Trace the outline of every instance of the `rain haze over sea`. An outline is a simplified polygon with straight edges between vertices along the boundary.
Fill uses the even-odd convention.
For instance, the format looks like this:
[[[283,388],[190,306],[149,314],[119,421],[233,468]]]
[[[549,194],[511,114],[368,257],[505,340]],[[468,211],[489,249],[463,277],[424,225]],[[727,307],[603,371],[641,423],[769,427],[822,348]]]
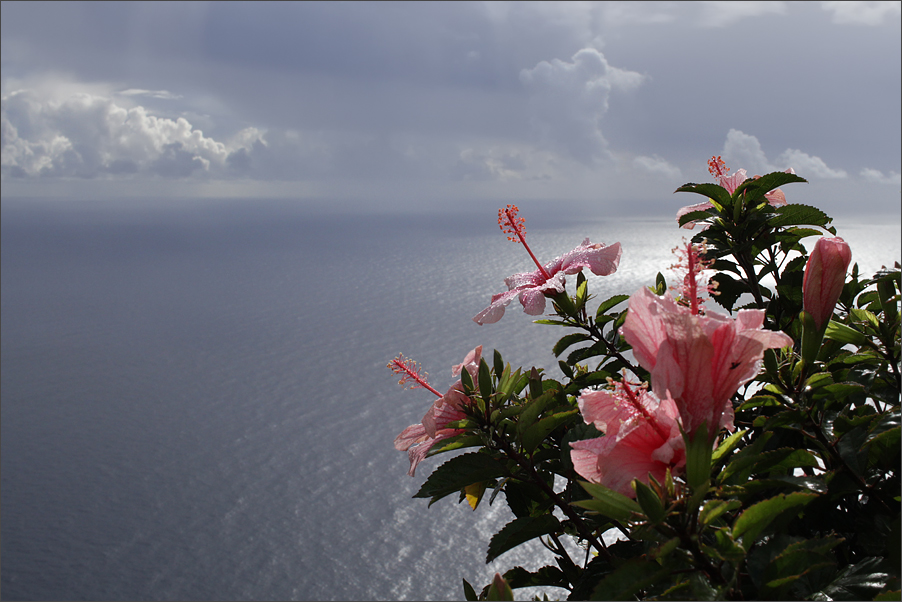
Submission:
[[[415,478],[407,477],[407,456],[391,447],[395,435],[422,416],[431,401],[426,391],[403,391],[385,365],[400,352],[419,361],[438,390],[451,384],[450,368],[476,345],[499,349],[507,362],[556,370],[550,348],[563,330],[533,324],[514,302],[500,323],[481,327],[470,321],[513,272],[531,270],[528,256],[498,231],[491,202],[419,214],[333,212],[283,201],[204,201],[141,203],[4,199],[2,206],[2,422],[2,594],[4,599],[441,599],[462,597],[461,577],[480,587],[496,572],[519,564],[533,569],[551,560],[537,544],[510,552],[491,565],[483,563],[489,537],[511,518],[502,499],[473,511],[449,497],[433,506],[411,497],[441,458],[426,459]],[[521,205],[534,251],[546,262],[584,240],[624,245],[620,271],[607,278],[590,277],[590,291],[600,297],[634,292],[674,262],[670,251],[684,236],[672,220],[603,219],[586,209],[536,203]],[[835,224],[866,275],[900,258],[900,223],[858,224],[837,220]]]

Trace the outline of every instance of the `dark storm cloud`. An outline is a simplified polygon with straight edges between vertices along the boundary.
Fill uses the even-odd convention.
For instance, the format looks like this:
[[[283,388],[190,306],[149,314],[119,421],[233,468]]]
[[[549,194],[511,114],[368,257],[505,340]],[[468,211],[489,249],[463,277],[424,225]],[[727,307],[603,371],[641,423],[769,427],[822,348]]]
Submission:
[[[531,182],[549,183],[542,193],[560,196],[656,197],[687,179],[703,178],[706,157],[719,152],[751,170],[792,166],[814,180],[858,182],[885,196],[900,178],[900,3],[830,3],[742,2],[712,3],[230,3],[2,3],[3,128],[3,182],[32,178],[248,180],[256,182],[315,181],[321,190],[351,181],[370,182],[387,197],[416,181],[443,187],[459,182],[502,184],[514,195],[539,190]]]

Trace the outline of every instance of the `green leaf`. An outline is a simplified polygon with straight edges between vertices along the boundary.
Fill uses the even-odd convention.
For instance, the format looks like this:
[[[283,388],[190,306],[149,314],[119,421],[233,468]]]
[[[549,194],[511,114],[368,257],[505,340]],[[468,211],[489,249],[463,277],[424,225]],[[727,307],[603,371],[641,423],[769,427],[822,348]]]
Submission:
[[[664,568],[656,562],[639,558],[632,558],[612,572],[604,577],[594,590],[592,596],[592,600],[633,600],[636,592],[653,584],[670,572],[670,568]]]
[[[472,452],[455,457],[438,467],[426,480],[414,497],[419,498],[431,498],[430,505],[449,494],[457,492],[474,483],[491,480],[505,475],[507,471],[505,466],[485,453]]]
[[[716,288],[717,294],[712,296],[715,302],[731,312],[740,296],[750,290],[744,282],[740,281],[725,273],[719,272],[710,279],[716,283]]]
[[[768,220],[768,224],[772,227],[780,227],[800,225],[810,225],[824,227],[833,220],[823,212],[815,207],[799,204],[789,204],[782,207],[777,208],[773,211],[776,215]]]
[[[665,511],[662,500],[658,496],[648,485],[636,479],[633,483],[637,496],[637,500],[646,515],[652,523],[657,523],[662,521],[665,516]]]
[[[483,400],[488,404],[494,391],[490,369],[484,358],[481,358],[478,373],[478,381],[480,394]],[[462,373],[467,370],[461,370]]]
[[[555,429],[565,423],[573,420],[578,414],[579,409],[573,409],[554,414],[541,419],[536,423],[525,430],[522,435],[522,441],[524,450],[528,453],[532,453],[545,438]]]
[[[725,439],[723,441],[712,454],[712,461],[715,462],[726,456],[739,444],[742,436],[749,431],[746,429],[742,429],[732,434]]]
[[[758,537],[769,524],[782,513],[793,511],[797,512],[801,510],[800,506],[806,505],[819,496],[815,494],[800,492],[781,494],[753,505],[743,512],[734,523],[732,531],[735,538],[742,537],[742,544],[745,550],[749,550]]]
[[[486,563],[490,562],[505,552],[525,542],[540,536],[557,532],[560,527],[559,521],[553,516],[549,514],[545,514],[535,517],[529,516],[517,518],[509,523],[491,538],[488,548]]]
[[[699,221],[713,217],[713,215],[707,211],[693,211],[683,215],[679,219],[679,226],[682,227],[689,223]]]
[[[466,601],[477,601],[478,599],[477,595],[474,589],[470,583],[465,579],[463,579],[463,587]]]
[[[430,450],[429,456],[431,456],[446,452],[468,447],[481,446],[484,442],[482,437],[478,435],[472,435],[464,433],[440,442],[444,444],[439,447],[435,447]]]
[[[708,439],[707,423],[703,422],[692,436],[691,441],[688,435],[684,435],[686,442],[686,476],[688,485],[694,490],[699,488],[709,480],[711,472],[711,461],[713,452],[711,443]]]
[[[521,434],[531,427],[542,413],[549,402],[555,397],[556,390],[548,390],[537,397],[526,402],[526,403],[518,421],[518,429]]]
[[[872,600],[885,586],[890,577],[890,567],[886,560],[878,557],[869,557],[841,571],[835,580],[812,597],[816,599],[827,600]],[[894,567],[894,571],[898,572],[898,567]]]
[[[572,502],[576,505],[594,512],[598,512],[607,517],[622,522],[628,521],[633,513],[642,515],[642,507],[635,501],[602,485],[582,481],[578,481],[581,485],[593,499]]]
[[[505,369],[505,365],[502,357],[500,352],[496,349],[493,353],[493,360],[494,370],[496,377],[500,377],[503,373]]]
[[[552,351],[555,357],[559,357],[563,351],[574,344],[586,341],[591,340],[590,336],[584,333],[572,333],[561,338],[554,346]]]
[[[550,586],[554,587],[567,588],[569,582],[564,574],[558,567],[550,566],[545,566],[534,572],[530,572],[522,567],[518,566],[505,572],[503,576],[511,588],[515,589],[527,587],[533,587]]]
[[[726,512],[737,509],[743,504],[738,500],[728,500],[714,499],[708,501],[699,513],[699,522],[704,525],[708,525],[720,516]]]
[[[619,295],[615,295],[604,301],[600,304],[597,310],[596,315],[601,315],[608,310],[625,301],[629,299],[629,295],[621,294]]]
[[[732,204],[731,197],[726,189],[719,185],[711,183],[703,183],[699,184],[691,183],[687,183],[676,190],[675,192],[690,192],[702,195],[722,206],[729,206]]]
[[[750,178],[741,183],[736,189],[733,194],[733,198],[740,198],[743,193],[748,203],[753,203],[758,199],[763,198],[765,194],[784,184],[798,182],[806,182],[808,181],[795,174],[783,172],[772,172],[758,178]],[[811,225],[818,225],[811,222],[801,222]]]

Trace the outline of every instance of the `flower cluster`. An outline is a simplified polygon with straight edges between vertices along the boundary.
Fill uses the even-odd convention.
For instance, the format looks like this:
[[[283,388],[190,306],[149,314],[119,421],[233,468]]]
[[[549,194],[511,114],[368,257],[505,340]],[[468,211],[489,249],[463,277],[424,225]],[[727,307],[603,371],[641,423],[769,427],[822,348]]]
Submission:
[[[527,243],[525,225],[515,204],[498,210],[498,224],[509,240],[523,245],[536,269],[505,278],[506,288],[472,319],[480,325],[497,322],[515,297],[528,315],[543,315],[551,298],[555,318],[535,322],[570,329],[553,347],[561,376],[536,368],[512,368],[496,349],[488,362],[476,346],[451,373],[460,378],[443,394],[431,386],[416,363],[400,355],[388,365],[406,387],[427,389],[435,397],[424,417],[395,437],[395,448],[408,453],[411,477],[425,456],[458,450],[426,479],[415,496],[435,501],[458,493],[475,511],[485,497],[488,504],[506,503],[516,517],[491,538],[485,562],[537,537],[556,560],[531,573],[521,566],[499,574],[479,593],[464,579],[467,600],[513,599],[513,589],[538,586],[568,589],[567,599],[900,599],[898,562],[900,398],[902,357],[899,265],[863,280],[827,215],[808,205],[789,204],[779,186],[806,181],[789,170],[748,178],[743,168],[732,172],[717,155],[707,163],[716,183],[686,184],[676,191],[703,195],[707,202],[682,208],[677,216],[684,228],[700,224],[704,230],[678,248],[678,281],[671,288],[659,272],[653,287],[603,298],[592,312],[586,268],[596,275],[612,275],[620,266],[621,244],[584,243],[543,265]],[[561,542],[568,535],[587,551],[582,560]],[[575,275],[576,293],[569,294],[565,277]],[[819,235],[809,254],[801,240]]]
[[[765,349],[792,346],[792,340],[786,333],[763,330],[764,310],[740,310],[735,319],[718,313],[700,314],[694,286],[690,306],[681,305],[668,295],[659,296],[644,287],[630,297],[629,308],[622,330],[624,338],[632,347],[635,358],[651,375],[652,392],[637,396],[622,382],[613,394],[603,391],[587,391],[580,396],[580,409],[586,422],[595,424],[606,437],[573,445],[572,459],[577,470],[583,477],[629,495],[636,495],[628,487],[633,478],[647,483],[649,471],[660,480],[668,465],[676,472],[684,458],[675,453],[682,445],[679,427],[691,437],[703,423],[712,440],[722,427],[733,431],[733,408],[730,400],[739,388],[758,374]],[[699,251],[690,244],[683,255],[690,259],[684,282],[696,283],[699,279],[698,268],[704,264],[694,259]],[[633,433],[637,423],[644,425],[641,433],[629,438],[621,433],[627,424],[626,434]]]

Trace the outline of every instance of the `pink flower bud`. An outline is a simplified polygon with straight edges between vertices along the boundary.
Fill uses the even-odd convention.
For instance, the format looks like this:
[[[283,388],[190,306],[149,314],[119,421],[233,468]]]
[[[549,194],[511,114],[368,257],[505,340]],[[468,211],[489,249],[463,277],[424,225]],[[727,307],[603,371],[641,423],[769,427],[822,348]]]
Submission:
[[[811,253],[805,269],[803,284],[803,308],[810,315],[819,329],[823,327],[832,316],[835,305],[842,291],[845,280],[846,271],[851,261],[851,248],[842,238],[821,237],[817,242]]]

